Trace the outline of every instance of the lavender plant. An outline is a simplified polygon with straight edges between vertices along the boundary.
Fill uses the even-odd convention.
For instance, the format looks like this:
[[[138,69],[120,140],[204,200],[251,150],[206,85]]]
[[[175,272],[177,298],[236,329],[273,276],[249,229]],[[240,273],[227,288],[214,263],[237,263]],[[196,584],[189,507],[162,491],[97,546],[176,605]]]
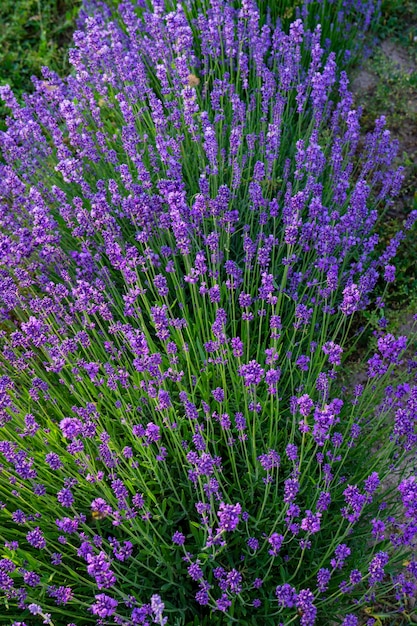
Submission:
[[[270,17],[274,23],[279,19],[285,28],[296,19],[302,19],[305,27],[313,30],[319,22],[323,28],[323,39],[325,46],[336,53],[338,62],[345,66],[357,62],[361,58],[368,33],[373,25],[378,22],[380,15],[381,2],[377,0],[303,0],[303,2],[294,2],[290,0],[282,0],[272,3],[265,0],[259,2],[260,8],[266,19]]]
[[[279,22],[285,32],[296,19],[302,19],[305,29],[314,30],[317,24],[322,24],[322,37],[326,50],[333,50],[337,57],[337,61],[346,66],[359,60],[369,29],[379,20],[381,0],[301,0],[297,2],[293,0],[275,0],[271,2],[264,0],[259,0],[258,5],[260,25],[270,29]],[[84,0],[78,19],[78,27],[83,30],[86,18],[100,11],[104,11],[108,17],[112,16],[117,20],[120,0]],[[208,0],[185,0],[182,5],[190,23],[203,11],[215,17],[218,4],[214,5]],[[228,1],[227,8],[232,15],[241,8],[241,3],[237,1]],[[135,4],[144,8],[153,6],[149,0],[136,0]],[[159,6],[166,7],[173,11],[175,4],[171,1],[159,3]]]
[[[121,3],[117,22],[102,13],[88,19],[71,54],[75,74],[64,81],[48,71],[21,108],[7,87],[0,92],[13,113],[2,136],[0,268],[1,341],[0,414],[2,434],[0,585],[7,615],[14,623],[79,624],[299,624],[306,626],[336,621],[355,626],[360,608],[392,589],[399,599],[415,592],[416,480],[405,472],[405,462],[415,447],[416,396],[411,363],[403,367],[407,339],[386,333],[383,318],[367,366],[368,383],[344,389],[337,374],[352,345],[350,328],[356,313],[369,305],[376,281],[394,281],[393,258],[404,233],[400,231],[383,251],[376,254],[378,213],[394,200],[403,174],[394,164],[396,150],[382,119],[363,141],[345,73],[338,78],[334,55],[323,52],[320,27],[307,34],[299,20],[288,31],[264,28],[256,4],[245,1],[236,9],[215,0],[192,24],[181,4],[169,12],[160,1],[150,10]],[[399,488],[384,489],[384,479],[397,471]],[[411,214],[404,228],[410,228],[417,215]],[[300,60],[311,55],[307,70]]]

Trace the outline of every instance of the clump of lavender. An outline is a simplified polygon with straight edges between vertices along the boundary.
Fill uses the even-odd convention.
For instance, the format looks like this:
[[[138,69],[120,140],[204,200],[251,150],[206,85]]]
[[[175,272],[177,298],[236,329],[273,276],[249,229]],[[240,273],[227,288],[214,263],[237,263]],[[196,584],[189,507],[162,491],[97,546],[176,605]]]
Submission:
[[[0,583],[9,609],[25,620],[37,615],[50,624],[176,624],[249,623],[313,625],[346,613],[345,625],[354,624],[360,608],[392,587],[400,598],[415,591],[414,539],[417,534],[414,477],[400,478],[397,492],[385,493],[383,482],[416,447],[417,391],[403,362],[408,339],[379,331],[367,367],[368,383],[344,390],[337,376],[351,342],[349,332],[353,314],[369,305],[376,282],[394,280],[393,258],[404,233],[400,233],[376,256],[378,210],[393,202],[403,176],[393,163],[396,151],[382,118],[363,141],[345,73],[338,78],[334,56],[322,51],[320,27],[308,34],[297,20],[288,32],[262,27],[256,3],[244,1],[235,9],[215,1],[191,23],[181,5],[169,12],[156,0],[152,10],[121,3],[117,22],[102,13],[88,19],[71,54],[75,74],[64,82],[48,71],[21,108],[7,87],[0,92],[14,114],[0,140],[6,165],[1,166],[0,312],[1,529]],[[307,70],[300,60],[312,56]]]
[[[337,56],[337,61],[342,63],[345,67],[357,61],[363,51],[366,37],[371,27],[379,20],[381,0],[301,0],[297,2],[290,0],[275,0],[271,2],[259,0],[256,9],[256,18],[266,30],[276,27],[277,21],[287,33],[291,23],[300,18],[306,30],[314,30],[317,24],[322,24],[322,40],[327,51],[332,50]],[[226,22],[222,26],[228,34],[226,41],[233,39],[233,15],[242,8],[250,13],[253,3],[249,2],[245,4],[235,1],[190,0],[183,0],[182,5],[192,28],[194,19],[200,12],[207,12],[211,20],[218,18],[221,13],[225,11]],[[101,10],[108,16],[118,17],[117,11],[112,11],[111,4],[98,0],[84,0],[78,18],[78,27],[83,30],[87,18]],[[170,7],[171,11],[177,6],[172,1],[156,4],[149,0],[137,0],[136,4],[144,8]],[[112,4],[117,6],[119,2],[115,0]],[[220,55],[225,51],[220,50]],[[196,24],[198,31],[198,20]]]
[[[330,48],[335,51],[339,62],[347,65],[357,62],[363,52],[366,37],[371,28],[379,19],[381,4],[380,0],[304,0],[296,4],[290,0],[281,0],[271,3],[264,1],[260,2],[261,11],[271,18],[274,23],[277,18],[284,24],[301,18],[306,27],[313,29],[318,22],[323,25],[323,36],[326,47]]]

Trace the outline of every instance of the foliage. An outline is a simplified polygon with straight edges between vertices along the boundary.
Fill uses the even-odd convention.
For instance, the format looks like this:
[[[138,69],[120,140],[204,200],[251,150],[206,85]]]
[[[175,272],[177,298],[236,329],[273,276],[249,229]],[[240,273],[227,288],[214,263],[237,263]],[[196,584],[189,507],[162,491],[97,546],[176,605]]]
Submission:
[[[63,74],[68,71],[67,49],[71,39],[76,17],[82,0],[3,0],[0,4],[0,84],[9,83],[18,95],[32,88],[31,75],[40,76],[42,66],[46,65]],[[0,117],[4,117],[6,110],[1,104]]]
[[[380,36],[384,38],[390,37],[394,37],[404,44],[408,44],[414,47],[415,39],[417,35],[417,6],[414,0],[383,0],[381,10],[382,17],[377,29]]]

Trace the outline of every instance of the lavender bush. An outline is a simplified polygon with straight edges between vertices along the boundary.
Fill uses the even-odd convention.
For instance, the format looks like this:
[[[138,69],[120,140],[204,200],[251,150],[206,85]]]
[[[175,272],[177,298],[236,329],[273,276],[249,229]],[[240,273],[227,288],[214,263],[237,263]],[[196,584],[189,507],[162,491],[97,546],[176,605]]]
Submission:
[[[285,28],[296,19],[302,19],[305,27],[313,30],[319,22],[323,28],[323,41],[325,45],[336,53],[338,62],[344,65],[349,65],[360,60],[365,42],[372,25],[379,21],[381,0],[304,0],[298,3],[291,0],[280,0],[276,2],[268,2],[268,0],[260,0],[259,5],[262,13],[267,21],[269,17],[275,25],[277,18]]]
[[[299,19],[288,30],[263,28],[256,3],[244,1],[235,12],[228,3],[215,2],[191,24],[181,5],[168,12],[160,1],[150,10],[121,3],[117,22],[101,12],[87,20],[70,55],[75,74],[64,82],[48,70],[22,108],[7,87],[0,90],[13,115],[2,138],[0,269],[1,344],[0,413],[2,433],[0,585],[10,623],[80,624],[302,624],[340,623],[355,626],[361,608],[392,590],[400,602],[416,590],[417,563],[414,559],[417,483],[404,464],[416,445],[417,389],[412,383],[414,362],[405,363],[406,338],[387,334],[382,316],[367,367],[368,383],[344,388],[337,373],[353,343],[351,326],[357,312],[369,306],[376,283],[394,281],[393,257],[405,233],[399,232],[384,250],[378,249],[377,214],[394,200],[403,174],[394,164],[396,148],[380,118],[374,132],[360,139],[359,111],[353,109],[346,74],[338,76],[334,55],[323,52],[320,27],[306,33]],[[398,472],[398,489],[383,487],[391,472]]]
[[[259,0],[257,10],[260,24],[266,28],[276,27],[277,21],[287,33],[290,24],[297,19],[301,19],[306,29],[314,30],[317,24],[322,24],[322,40],[327,51],[332,50],[337,56],[337,60],[346,66],[360,59],[366,37],[372,25],[376,23],[380,16],[380,0],[300,0],[296,2],[292,0]],[[78,27],[83,30],[86,18],[100,11],[108,17],[118,18],[118,7],[121,0],[84,0],[78,19]],[[191,26],[202,11],[206,12],[212,24],[219,18],[218,6],[225,3],[213,3],[208,0],[183,0],[182,5]],[[239,1],[228,0],[226,7],[222,8],[226,22],[225,26],[229,39],[234,27],[233,23],[236,13],[244,4]],[[151,0],[136,0],[134,4],[141,8],[153,7]],[[155,6],[174,8],[176,3],[159,1]]]

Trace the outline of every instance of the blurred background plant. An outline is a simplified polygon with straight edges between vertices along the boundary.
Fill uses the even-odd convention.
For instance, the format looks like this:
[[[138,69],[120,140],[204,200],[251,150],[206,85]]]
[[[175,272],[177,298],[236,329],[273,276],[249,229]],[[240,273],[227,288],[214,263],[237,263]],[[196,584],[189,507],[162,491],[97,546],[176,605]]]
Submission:
[[[410,211],[417,208],[417,3],[413,0],[383,0],[381,10],[381,18],[374,30],[377,42],[370,55],[352,74],[356,104],[363,108],[362,122],[364,129],[371,130],[378,116],[385,115],[387,122],[387,126],[400,143],[399,159],[405,167],[405,179],[398,200],[381,223],[381,241],[389,240],[393,233],[399,228],[405,217]],[[414,311],[417,291],[416,232],[413,228],[401,247],[396,260],[397,270],[395,285],[391,285],[385,296],[385,301],[391,322],[397,329],[407,322],[407,311]]]
[[[65,74],[69,68],[67,51],[71,41],[77,15],[81,4],[81,0],[1,0],[0,5],[0,84],[10,84],[18,96],[23,92],[32,90],[31,75],[40,76],[42,66],[47,65],[61,74]],[[6,116],[6,110],[1,102],[0,107],[0,120]],[[5,128],[2,120],[0,127]]]

